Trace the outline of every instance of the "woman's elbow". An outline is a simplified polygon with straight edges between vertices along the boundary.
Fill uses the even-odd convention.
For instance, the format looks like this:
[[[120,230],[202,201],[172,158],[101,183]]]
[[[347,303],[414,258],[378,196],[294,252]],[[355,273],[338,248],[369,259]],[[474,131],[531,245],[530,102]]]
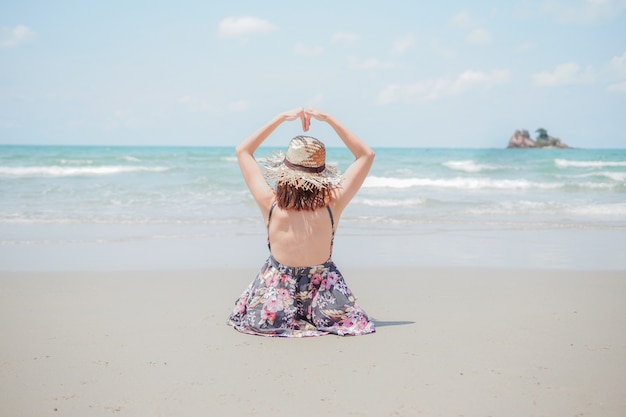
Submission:
[[[240,144],[235,147],[235,151],[237,156],[241,156],[245,154],[250,154],[250,152],[247,146],[242,145],[244,144]]]
[[[369,150],[365,151],[359,155],[356,159],[358,161],[366,166],[371,167],[373,164],[375,156],[375,152],[373,150],[369,149]]]

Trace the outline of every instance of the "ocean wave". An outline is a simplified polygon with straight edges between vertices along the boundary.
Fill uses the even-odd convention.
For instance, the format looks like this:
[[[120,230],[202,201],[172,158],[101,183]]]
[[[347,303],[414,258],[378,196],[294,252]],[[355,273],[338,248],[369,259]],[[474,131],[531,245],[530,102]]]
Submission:
[[[615,190],[616,188],[615,184],[606,183],[600,182],[592,182],[588,181],[586,182],[581,182],[574,184],[569,184],[567,188],[574,189],[579,189],[579,188],[595,190]]]
[[[522,215],[568,215],[598,217],[610,216],[613,217],[626,217],[626,204],[622,203],[585,203],[575,204],[563,202],[551,201],[547,202],[527,201],[522,200],[520,201],[503,201],[489,206],[470,208],[465,211],[471,215],[505,215],[509,216]]]
[[[626,182],[626,172],[602,172],[601,175],[618,182]]]
[[[89,165],[93,164],[93,161],[91,160],[75,160],[61,159],[59,162],[63,165]]]
[[[592,216],[597,216],[601,217],[608,216],[619,216],[621,217],[626,216],[626,204],[591,204],[587,205],[572,206],[567,208],[566,211],[575,215]]]
[[[170,170],[166,167],[129,166],[110,166],[88,167],[45,166],[19,167],[14,167],[0,166],[0,176],[11,177],[63,177],[86,176],[97,176],[112,175],[136,172],[162,172]]]
[[[353,201],[354,205],[355,204],[367,206],[372,207],[410,207],[419,206],[424,204],[426,200],[424,199],[372,199],[358,198]]]
[[[447,179],[413,178],[405,178],[383,177],[369,176],[363,185],[364,188],[403,188],[424,187],[447,188],[470,189],[553,189],[560,188],[566,185],[565,183],[555,182],[549,182],[545,183],[539,182],[534,182],[522,179],[518,180],[499,180],[484,178],[467,178],[459,177]]]
[[[576,175],[569,176],[569,178],[588,178],[601,177],[609,179],[618,182],[626,182],[626,172],[620,172],[600,171],[592,172],[584,174]]]
[[[124,226],[186,226],[220,226],[257,224],[262,221],[256,216],[248,216],[216,218],[203,218],[199,217],[193,218],[159,217],[152,218],[143,216],[129,217],[93,215],[85,214],[74,217],[58,217],[53,213],[47,216],[39,214],[35,215],[8,215],[0,213],[0,225],[25,225],[29,224],[52,225],[57,224],[80,225],[101,225]]]
[[[130,162],[138,162],[142,161],[140,159],[129,155],[126,155],[121,158],[124,160]]]
[[[572,167],[592,168],[615,167],[626,167],[626,161],[576,161],[561,159],[555,159],[554,161],[556,166],[561,168]]]
[[[492,165],[481,164],[477,164],[474,160],[459,160],[457,161],[448,161],[441,164],[453,170],[466,172],[470,173],[474,173],[483,171],[488,170],[496,170],[500,168]]]

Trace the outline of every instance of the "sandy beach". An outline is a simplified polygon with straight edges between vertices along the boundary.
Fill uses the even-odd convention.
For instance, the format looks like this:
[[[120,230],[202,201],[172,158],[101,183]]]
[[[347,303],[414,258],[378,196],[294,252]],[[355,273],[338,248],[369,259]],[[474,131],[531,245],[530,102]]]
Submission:
[[[316,2],[191,1],[187,2],[90,1],[0,1],[0,417],[626,417],[626,6],[626,0],[595,0]],[[332,259],[377,330],[372,334],[353,337],[272,338],[242,334],[226,324],[236,302],[272,252],[280,261],[299,265]],[[293,311],[282,287],[248,299],[262,321]],[[276,181],[303,192],[287,193],[294,206],[309,205],[298,198],[323,187],[314,202],[328,204],[331,212],[289,213]],[[345,302],[329,297],[316,305],[327,317],[339,317]],[[348,293],[333,269],[324,289]],[[298,286],[297,301],[314,294]],[[266,208],[277,202],[271,225]],[[277,193],[272,197],[257,170]],[[270,274],[263,289],[278,281]]]
[[[363,307],[378,324],[374,335],[344,338],[333,336],[317,338],[280,340],[239,334],[224,323],[235,299],[254,276],[255,267],[206,270],[63,272],[0,272],[0,415],[19,417],[64,416],[269,416],[294,414],[304,416],[622,416],[626,407],[626,272],[584,271],[418,268],[388,270],[341,268]]]

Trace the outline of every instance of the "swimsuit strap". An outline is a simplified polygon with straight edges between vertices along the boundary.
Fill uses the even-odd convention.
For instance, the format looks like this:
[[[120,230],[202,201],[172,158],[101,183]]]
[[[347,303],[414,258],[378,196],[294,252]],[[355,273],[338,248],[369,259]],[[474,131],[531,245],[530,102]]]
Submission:
[[[269,211],[267,222],[267,227],[268,231],[267,236],[267,242],[268,248],[271,254],[271,245],[269,235],[269,227],[272,214],[273,211],[276,206],[277,202],[273,202]]]
[[[330,253],[329,260],[332,256],[334,242],[335,232],[335,227],[333,214],[329,205],[326,206],[330,217],[332,230],[331,244],[330,247]]]
[[[332,212],[330,206],[326,206],[330,218],[332,230],[330,253],[332,257],[333,245],[334,245],[335,229],[334,217]],[[268,233],[267,238],[267,242],[268,248],[271,254],[271,245],[269,235],[269,227],[271,219],[272,213],[277,204],[275,201],[271,206],[268,214],[267,225]]]

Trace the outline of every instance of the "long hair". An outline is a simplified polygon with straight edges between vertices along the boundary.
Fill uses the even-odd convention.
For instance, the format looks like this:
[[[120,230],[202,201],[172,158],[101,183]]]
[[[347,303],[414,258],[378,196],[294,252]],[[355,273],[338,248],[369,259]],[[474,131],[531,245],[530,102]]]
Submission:
[[[326,206],[330,202],[331,194],[331,190],[327,188],[321,188],[315,187],[308,189],[298,188],[288,184],[276,184],[276,200],[279,208],[287,210],[306,211],[313,211]]]

